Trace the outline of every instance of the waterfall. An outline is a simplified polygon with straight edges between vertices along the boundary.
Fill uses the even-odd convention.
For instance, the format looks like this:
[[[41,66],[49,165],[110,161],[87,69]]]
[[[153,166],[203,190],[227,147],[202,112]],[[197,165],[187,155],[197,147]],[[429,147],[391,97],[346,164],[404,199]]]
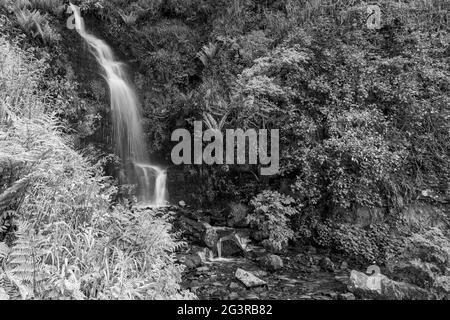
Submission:
[[[129,181],[136,181],[139,187],[138,196],[139,201],[149,205],[160,206],[165,204],[167,195],[166,184],[167,175],[165,170],[150,163],[145,142],[141,123],[142,117],[139,102],[132,85],[128,81],[124,66],[121,62],[115,60],[112,50],[105,42],[88,33],[85,28],[84,23],[77,6],[70,4],[75,18],[75,26],[77,31],[92,50],[94,55],[104,72],[104,77],[109,87],[115,147],[115,151],[121,158],[123,162],[131,164],[126,172]]]

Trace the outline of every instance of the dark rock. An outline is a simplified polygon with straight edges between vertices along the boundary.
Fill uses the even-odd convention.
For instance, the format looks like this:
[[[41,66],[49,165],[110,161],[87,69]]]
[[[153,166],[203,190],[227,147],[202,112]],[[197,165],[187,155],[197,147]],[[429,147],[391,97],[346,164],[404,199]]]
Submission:
[[[348,270],[348,263],[345,261],[343,261],[340,266],[340,270]]]
[[[251,238],[257,242],[260,242],[266,238],[263,232],[261,231],[253,231],[251,234]]]
[[[295,262],[305,267],[311,267],[314,263],[314,258],[307,254],[300,253],[295,256]]]
[[[333,272],[335,269],[334,263],[332,262],[330,258],[326,257],[323,257],[319,262],[319,266],[325,271]]]
[[[193,269],[199,267],[203,265],[203,263],[202,259],[198,253],[193,253],[195,254],[192,254],[185,256],[183,264],[184,263],[188,269]]]
[[[283,260],[277,255],[272,254],[268,254],[264,256],[259,260],[259,262],[260,266],[269,271],[273,272],[279,270],[283,268]]]
[[[215,251],[219,250],[218,249],[218,245],[219,241],[222,247],[220,248],[222,256],[231,256],[236,254],[241,253],[246,251],[246,247],[249,241],[248,237],[251,231],[247,229],[241,229],[237,230],[233,228],[223,227],[213,227],[205,223],[205,229],[203,233],[203,242],[210,248]]]

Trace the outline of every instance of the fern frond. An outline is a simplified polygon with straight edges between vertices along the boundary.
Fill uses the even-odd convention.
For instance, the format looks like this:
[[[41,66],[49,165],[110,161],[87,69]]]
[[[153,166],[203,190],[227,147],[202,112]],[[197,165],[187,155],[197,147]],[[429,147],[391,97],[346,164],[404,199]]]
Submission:
[[[5,259],[8,255],[10,251],[10,249],[4,242],[0,242],[0,259]]]

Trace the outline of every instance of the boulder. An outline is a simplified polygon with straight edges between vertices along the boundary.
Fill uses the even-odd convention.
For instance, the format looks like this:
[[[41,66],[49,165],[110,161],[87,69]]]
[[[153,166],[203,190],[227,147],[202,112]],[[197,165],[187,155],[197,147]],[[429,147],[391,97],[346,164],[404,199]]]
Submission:
[[[409,283],[403,282],[398,282],[390,279],[382,274],[377,274],[369,276],[361,272],[352,269],[349,280],[348,290],[360,298],[375,299],[398,300],[417,300],[430,299],[430,294],[424,289]]]
[[[326,257],[323,257],[319,262],[319,266],[325,271],[333,272],[335,269],[334,263],[332,262],[330,258]]]
[[[203,265],[204,263],[201,256],[197,253],[192,253],[194,254],[185,255],[183,264],[184,263],[188,269],[192,269],[197,268]]]
[[[387,264],[388,275],[393,279],[416,285],[426,290],[439,298],[446,298],[448,294],[447,288],[447,276],[450,276],[450,240],[439,228],[431,228],[424,232],[414,234],[408,238],[400,256],[393,262]]]
[[[345,261],[343,261],[340,266],[340,270],[348,270],[348,263]]]
[[[260,279],[250,272],[244,270],[240,268],[239,267],[236,271],[235,276],[238,280],[244,284],[246,288],[252,288],[265,285],[267,284],[265,281]]]
[[[278,255],[272,254],[267,254],[260,258],[259,263],[261,267],[269,271],[273,272],[279,270],[283,268],[283,261]]]
[[[213,227],[207,224],[205,224],[206,227],[203,234],[203,240],[206,245],[213,250],[216,251],[220,250],[222,257],[232,256],[246,251],[246,247],[249,241],[248,236],[250,232],[248,229],[237,229],[225,227]]]
[[[389,266],[389,272],[393,278],[397,279],[417,285],[424,288],[430,288],[433,284],[435,280],[436,276],[440,271],[435,265],[430,263],[417,260],[413,260],[411,261],[401,261],[395,264]]]

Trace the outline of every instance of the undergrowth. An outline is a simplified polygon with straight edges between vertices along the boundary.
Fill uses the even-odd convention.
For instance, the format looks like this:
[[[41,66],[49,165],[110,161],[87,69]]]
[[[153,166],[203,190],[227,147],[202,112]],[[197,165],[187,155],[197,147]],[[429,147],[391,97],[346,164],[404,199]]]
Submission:
[[[73,148],[69,139],[60,133],[61,128],[54,116],[44,110],[55,110],[55,106],[49,107],[48,94],[40,89],[46,64],[44,60],[36,60],[31,53],[22,50],[0,37],[0,213],[2,217],[2,229],[0,233],[0,295],[5,299],[167,299],[194,298],[191,294],[180,289],[182,267],[175,263],[174,251],[182,244],[171,231],[170,217],[157,215],[153,210],[133,211],[120,204],[112,205],[111,200],[116,191],[109,178],[104,177],[99,165],[94,165]]]

